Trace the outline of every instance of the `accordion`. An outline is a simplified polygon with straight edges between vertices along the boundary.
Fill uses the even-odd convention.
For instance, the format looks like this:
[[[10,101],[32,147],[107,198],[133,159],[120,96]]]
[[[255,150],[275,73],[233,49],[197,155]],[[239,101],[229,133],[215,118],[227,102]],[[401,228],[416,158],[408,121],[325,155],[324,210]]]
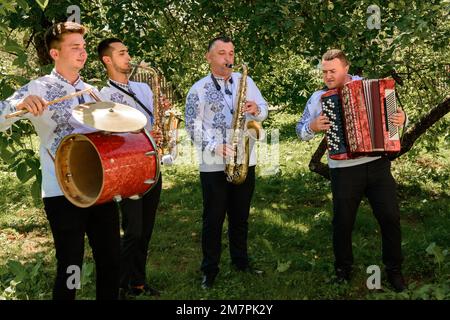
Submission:
[[[330,159],[343,160],[366,156],[389,155],[400,151],[400,145],[399,128],[389,120],[390,116],[397,111],[395,92],[395,83],[393,79],[376,79],[372,80],[356,80],[346,83],[342,89],[331,89],[322,94],[321,99],[323,114],[329,118],[331,127],[326,133],[327,145]]]

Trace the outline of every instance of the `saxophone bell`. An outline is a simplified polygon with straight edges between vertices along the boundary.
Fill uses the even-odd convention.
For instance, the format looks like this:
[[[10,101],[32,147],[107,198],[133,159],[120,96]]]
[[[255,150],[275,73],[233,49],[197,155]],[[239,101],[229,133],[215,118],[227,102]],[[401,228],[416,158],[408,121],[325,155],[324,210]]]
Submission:
[[[263,141],[265,138],[265,132],[260,122],[253,120],[248,120],[246,123],[246,132],[250,139],[257,141]]]

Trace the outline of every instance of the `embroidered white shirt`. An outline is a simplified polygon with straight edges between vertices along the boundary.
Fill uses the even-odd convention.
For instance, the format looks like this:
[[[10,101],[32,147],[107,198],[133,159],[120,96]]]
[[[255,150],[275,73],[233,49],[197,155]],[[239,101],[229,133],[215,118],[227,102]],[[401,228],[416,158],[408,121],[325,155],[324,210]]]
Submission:
[[[216,78],[219,86],[220,90],[215,86],[210,73],[205,77],[194,84],[187,95],[185,113],[185,123],[187,131],[197,148],[200,171],[207,172],[223,171],[225,168],[225,161],[223,157],[215,154],[215,149],[218,144],[223,144],[228,142],[236,100],[238,95],[238,88],[241,77],[240,73],[235,72],[231,74],[232,81]],[[247,81],[247,90],[246,95],[247,101],[255,101],[259,110],[259,114],[255,116],[246,113],[246,118],[262,122],[268,115],[268,106],[256,85],[252,79],[248,76]],[[256,165],[256,156],[253,139],[250,144],[251,151],[249,165],[251,166]],[[226,94],[229,90],[232,94]]]
[[[100,97],[100,93],[95,88],[90,85],[85,83],[79,78],[73,85],[54,70],[50,74],[37,79],[30,82],[18,90],[10,97],[5,102],[0,105],[0,131],[5,131],[16,121],[22,118],[29,119],[33,125],[40,139],[40,144],[39,149],[42,172],[42,197],[51,197],[63,195],[56,178],[55,171],[54,158],[59,144],[64,137],[70,134],[81,133],[90,133],[98,130],[84,125],[73,118],[72,113],[72,109],[81,103],[94,101],[94,99],[87,94],[53,104],[46,109],[41,116],[35,116],[30,113],[20,117],[5,119],[5,115],[16,111],[16,105],[25,97],[29,95],[35,95],[49,101],[89,88],[93,88],[95,93]]]
[[[137,99],[153,114],[153,93],[149,86],[146,83],[130,81],[126,84],[125,84],[109,79],[108,82],[108,86],[104,87],[100,91],[102,95],[106,100],[127,105],[132,107],[140,111],[145,115],[147,119],[147,123],[145,128],[149,131],[151,131],[153,122],[153,117],[143,108],[129,95],[123,92],[110,84],[110,82],[118,86],[124,90],[128,92],[134,93]]]

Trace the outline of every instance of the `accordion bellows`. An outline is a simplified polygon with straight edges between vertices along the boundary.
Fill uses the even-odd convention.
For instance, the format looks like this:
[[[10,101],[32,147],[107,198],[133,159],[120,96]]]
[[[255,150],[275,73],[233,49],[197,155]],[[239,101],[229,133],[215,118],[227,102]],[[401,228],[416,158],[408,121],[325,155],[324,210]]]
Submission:
[[[346,83],[342,89],[332,89],[325,92],[321,97],[322,108],[323,112],[330,120],[331,128],[326,132],[327,144],[330,158],[336,160],[343,160],[366,156],[389,155],[400,151],[400,145],[399,128],[391,123],[390,116],[397,111],[395,92],[395,81],[391,79],[375,79],[373,80],[356,80]]]

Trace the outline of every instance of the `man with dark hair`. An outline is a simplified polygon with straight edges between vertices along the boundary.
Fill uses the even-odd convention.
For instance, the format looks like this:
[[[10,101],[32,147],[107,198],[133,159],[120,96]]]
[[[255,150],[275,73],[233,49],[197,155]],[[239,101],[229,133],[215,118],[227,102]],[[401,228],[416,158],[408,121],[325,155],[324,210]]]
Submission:
[[[157,184],[141,199],[125,199],[120,204],[122,215],[122,226],[124,233],[121,243],[121,274],[120,278],[121,298],[143,294],[150,295],[159,295],[159,291],[147,285],[146,276],[146,266],[149,244],[153,230],[157,208],[159,203],[162,186],[162,178],[161,173]],[[128,105],[144,113],[148,120],[146,128],[152,135],[157,142],[162,138],[161,132],[151,131],[154,122],[153,107],[153,92],[146,83],[129,81],[128,77],[131,71],[131,59],[127,47],[118,38],[109,38],[99,42],[98,51],[99,58],[106,68],[109,78],[106,86],[100,92],[105,99],[115,102]],[[167,109],[171,104],[164,103]]]
[[[109,38],[102,40],[98,45],[97,49],[98,57],[101,63],[106,67],[107,67],[106,62],[102,60],[104,56],[112,57],[112,53],[114,50],[116,45],[123,44],[122,40],[121,40],[117,38]],[[128,72],[131,71],[129,64],[131,61],[131,57],[128,56],[127,66]],[[119,54],[123,54],[122,50]],[[127,54],[128,53],[128,49],[126,49]]]
[[[209,53],[212,49],[214,44],[219,41],[223,43],[232,43],[232,39],[227,36],[219,36],[209,41],[208,46],[208,50],[207,50]]]
[[[401,291],[405,289],[405,283],[401,271],[402,260],[401,243],[400,216],[396,194],[396,183],[390,171],[390,162],[387,157],[363,157],[347,160],[334,160],[328,157],[328,164],[330,169],[331,185],[333,197],[333,243],[336,275],[339,281],[350,281],[353,261],[352,244],[352,232],[358,208],[363,196],[366,195],[372,208],[373,212],[381,227],[383,259],[386,269],[389,281],[396,291]],[[350,65],[345,55],[341,50],[334,49],[326,52],[322,58],[322,65],[323,79],[327,88],[314,92],[308,101],[303,114],[296,127],[296,131],[299,138],[306,141],[312,139],[316,133],[325,131],[330,128],[330,120],[322,113],[321,96],[326,90],[343,87],[346,82],[362,79],[357,76],[348,75]],[[392,116],[391,121],[397,126],[403,126],[406,117],[404,111],[400,109]]]
[[[250,148],[251,152],[247,177],[243,183],[238,185],[227,182],[225,171],[225,158],[233,156],[234,152],[230,142],[232,121],[235,110],[235,102],[238,98],[238,85],[242,77],[240,73],[233,72],[229,65],[234,63],[234,45],[228,37],[219,37],[210,41],[206,58],[210,66],[211,73],[194,84],[188,94],[186,101],[185,120],[187,130],[198,150],[200,161],[200,177],[203,194],[203,218],[202,241],[203,260],[201,266],[203,274],[202,287],[206,289],[212,286],[219,271],[219,263],[221,252],[221,241],[224,219],[228,214],[228,231],[231,261],[234,267],[238,270],[261,274],[261,271],[251,268],[247,251],[248,221],[250,206],[255,184],[255,174],[256,156],[252,144]],[[246,118],[250,120],[262,121],[268,117],[268,107],[259,90],[251,78],[247,76],[247,83],[246,100],[244,110]]]
[[[83,262],[85,233],[88,238],[96,265],[96,291],[97,299],[117,299],[119,288],[119,265],[120,247],[119,218],[114,202],[81,209],[65,199],[56,178],[54,158],[60,142],[65,136],[74,133],[86,133],[97,131],[80,123],[72,116],[72,109],[83,102],[95,101],[88,93],[47,106],[47,102],[91,87],[96,95],[100,95],[95,89],[81,80],[79,73],[87,59],[84,39],[85,27],[72,22],[64,22],[53,25],[45,35],[46,43],[49,53],[54,62],[54,68],[50,74],[30,82],[14,93],[0,109],[0,130],[7,130],[18,118],[4,119],[6,114],[25,109],[30,112],[23,117],[32,122],[40,139],[40,157],[42,169],[42,193],[45,211],[53,234],[57,263],[57,273],[53,291],[53,299],[73,300],[80,285],[75,275],[80,274]]]

